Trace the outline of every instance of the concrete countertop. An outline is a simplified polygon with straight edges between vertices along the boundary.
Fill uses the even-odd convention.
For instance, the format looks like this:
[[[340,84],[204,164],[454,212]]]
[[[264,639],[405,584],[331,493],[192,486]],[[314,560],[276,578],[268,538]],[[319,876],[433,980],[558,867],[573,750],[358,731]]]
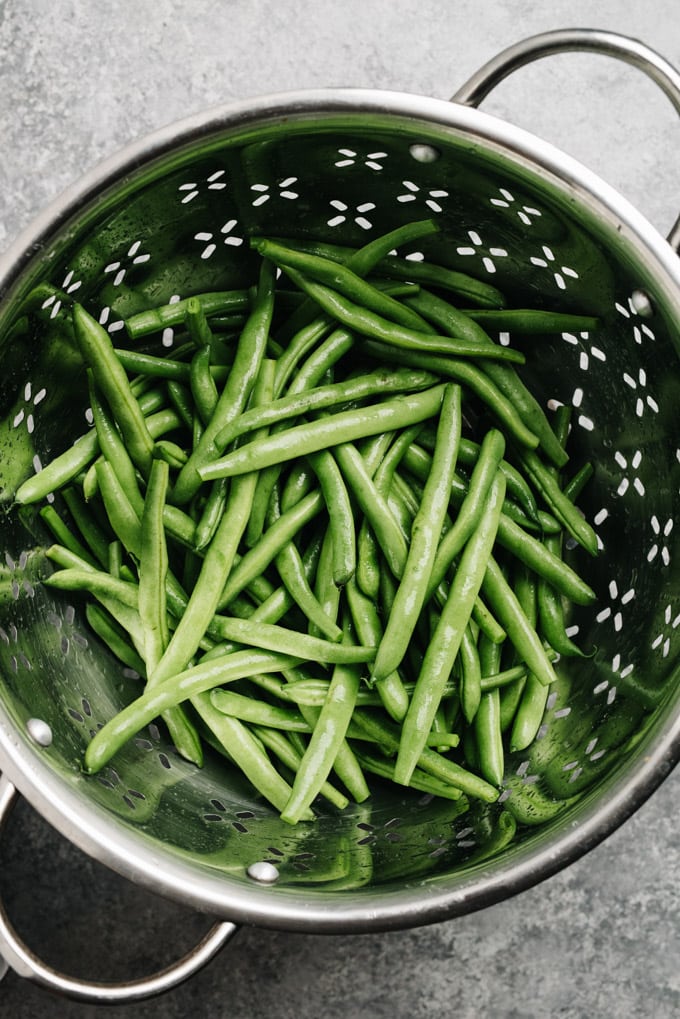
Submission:
[[[607,28],[640,38],[680,68],[680,11],[676,0],[640,5],[628,0],[555,0],[549,4],[520,0],[289,0],[191,0],[119,0],[105,5],[85,0],[0,0],[0,248],[6,247],[48,201],[106,155],[157,127],[218,103],[292,88],[349,85],[395,89],[446,98],[481,64],[508,44],[542,30],[569,27]],[[72,1019],[101,1015],[273,1019],[452,1016],[471,1019],[477,1016],[662,1019],[680,1014],[680,860],[677,813],[680,777],[676,772],[623,828],[567,870],[515,898],[466,917],[407,932],[329,937],[245,929],[201,974],[159,1000],[109,1009],[54,998],[10,972],[0,984],[0,1016],[15,1019],[49,1016]],[[173,960],[205,930],[206,920],[133,887],[64,842],[26,804],[19,804],[2,844],[2,894],[26,941],[63,969],[103,980],[140,974]],[[678,213],[677,171],[680,127],[669,103],[638,71],[601,57],[578,54],[526,68],[494,93],[484,108],[562,146],[622,191],[663,233]]]

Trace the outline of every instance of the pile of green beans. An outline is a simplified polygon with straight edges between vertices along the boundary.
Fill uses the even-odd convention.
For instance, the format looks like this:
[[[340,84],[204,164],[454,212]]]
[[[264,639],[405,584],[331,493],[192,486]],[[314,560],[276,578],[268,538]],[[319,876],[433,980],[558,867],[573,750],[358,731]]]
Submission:
[[[144,681],[138,697],[102,726],[85,749],[84,768],[95,774],[144,726],[162,717],[178,753],[200,767],[207,745],[223,753],[290,824],[312,819],[319,796],[337,809],[368,798],[373,783],[389,781],[437,796],[495,802],[502,787],[506,755],[528,747],[539,731],[558,657],[584,653],[567,634],[569,606],[591,604],[595,593],[561,554],[566,540],[595,556],[598,538],[574,502],[591,472],[568,465],[569,411],[545,412],[520,379],[524,354],[494,340],[485,327],[527,334],[597,326],[591,318],[506,307],[503,296],[486,282],[393,254],[437,230],[430,220],[399,228],[356,250],[257,237],[250,244],[261,257],[258,277],[249,290],[211,292],[136,314],[126,321],[129,345],[114,348],[109,334],[81,304],[72,305],[73,339],[83,361],[93,422],[91,429],[19,486],[16,503],[36,505],[50,534],[48,588],[82,594],[89,626],[117,658]],[[165,357],[141,348],[170,324],[176,331],[175,347]]]

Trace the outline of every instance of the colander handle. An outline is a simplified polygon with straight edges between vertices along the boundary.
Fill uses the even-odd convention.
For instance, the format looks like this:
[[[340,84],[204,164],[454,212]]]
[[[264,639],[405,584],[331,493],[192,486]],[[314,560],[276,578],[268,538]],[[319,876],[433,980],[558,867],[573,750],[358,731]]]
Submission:
[[[640,69],[656,83],[670,100],[677,112],[680,113],[680,72],[653,49],[635,39],[616,33],[594,29],[563,29],[537,34],[504,49],[481,67],[452,96],[451,101],[477,107],[501,81],[523,66],[540,58],[569,51],[593,52],[617,58]],[[668,235],[668,242],[676,251],[680,251],[680,214]]]
[[[22,977],[68,998],[100,1004],[122,1004],[146,999],[170,990],[191,976],[207,964],[239,928],[231,922],[217,922],[194,948],[179,960],[151,976],[127,982],[109,983],[90,982],[61,974],[40,960],[21,940],[12,926],[0,898],[0,980],[9,967]],[[4,776],[0,775],[0,834],[4,828],[18,794],[15,788]]]

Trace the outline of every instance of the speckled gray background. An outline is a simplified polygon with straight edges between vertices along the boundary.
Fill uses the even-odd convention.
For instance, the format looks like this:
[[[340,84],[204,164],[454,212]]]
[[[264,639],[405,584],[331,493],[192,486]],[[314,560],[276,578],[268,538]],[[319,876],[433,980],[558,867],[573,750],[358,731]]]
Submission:
[[[5,247],[50,199],[108,153],[152,129],[220,102],[278,90],[339,84],[382,87],[447,97],[484,61],[510,42],[544,29],[572,26],[610,28],[641,38],[680,67],[680,8],[677,0],[641,4],[628,0],[490,0],[222,0],[110,0],[0,0],[0,248]],[[0,985],[0,1016],[9,1019],[50,1016],[71,1019],[108,1015],[255,1019],[477,1017],[591,1019],[680,1016],[680,848],[678,813],[678,773],[611,839],[561,874],[522,895],[469,917],[417,930],[382,935],[326,937],[247,930],[197,977],[159,1000],[110,1010],[56,999],[10,973]],[[1,887],[14,921],[33,946],[67,971],[100,979],[140,975],[180,954],[205,928],[205,920],[131,886],[75,851],[22,803],[1,848]],[[484,108],[561,145],[615,185],[663,232],[677,214],[680,126],[669,104],[639,72],[600,57],[569,55],[529,67],[501,87]]]

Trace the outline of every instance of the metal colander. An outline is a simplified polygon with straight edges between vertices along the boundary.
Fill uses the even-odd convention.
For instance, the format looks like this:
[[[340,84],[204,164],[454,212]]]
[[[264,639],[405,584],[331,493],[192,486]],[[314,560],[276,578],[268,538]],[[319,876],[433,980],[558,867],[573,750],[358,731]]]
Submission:
[[[217,110],[158,133],[116,156],[76,186],[21,239],[0,264],[0,480],[2,505],[0,603],[0,760],[5,808],[15,786],[51,823],[78,845],[133,880],[231,922],[322,932],[382,930],[441,920],[477,909],[544,878],[597,843],[637,808],[674,765],[680,748],[680,593],[676,576],[680,542],[679,330],[680,264],[671,246],[616,192],[568,156],[523,131],[471,108],[496,80],[525,60],[561,48],[593,48],[624,57],[653,75],[680,109],[680,78],[645,47],[606,33],[566,32],[533,40],[503,55],[448,103],[395,93],[340,90],[269,97]],[[88,421],[87,387],[61,323],[74,298],[87,307],[115,338],[133,312],[203,291],[248,285],[254,262],[246,240],[254,234],[323,239],[354,246],[407,221],[435,217],[441,232],[411,258],[422,256],[493,282],[518,306],[583,312],[600,318],[598,331],[532,339],[524,375],[540,399],[573,406],[573,461],[592,460],[596,470],[581,503],[603,546],[600,556],[577,565],[599,597],[594,607],[577,609],[571,622],[582,646],[598,648],[593,658],[561,662],[536,743],[508,759],[502,795],[494,806],[473,803],[469,810],[407,790],[379,787],[369,802],[294,828],[284,824],[244,780],[217,756],[199,770],[177,757],[161,725],[146,728],[96,777],[81,772],[83,752],[95,730],[138,692],[138,685],[89,630],[79,603],[44,587],[46,534],[37,515],[12,506],[17,485],[80,435]],[[37,975],[4,926],[2,951],[21,973]],[[175,336],[167,329],[157,349],[171,352]],[[228,922],[218,928],[221,941],[234,927]]]

